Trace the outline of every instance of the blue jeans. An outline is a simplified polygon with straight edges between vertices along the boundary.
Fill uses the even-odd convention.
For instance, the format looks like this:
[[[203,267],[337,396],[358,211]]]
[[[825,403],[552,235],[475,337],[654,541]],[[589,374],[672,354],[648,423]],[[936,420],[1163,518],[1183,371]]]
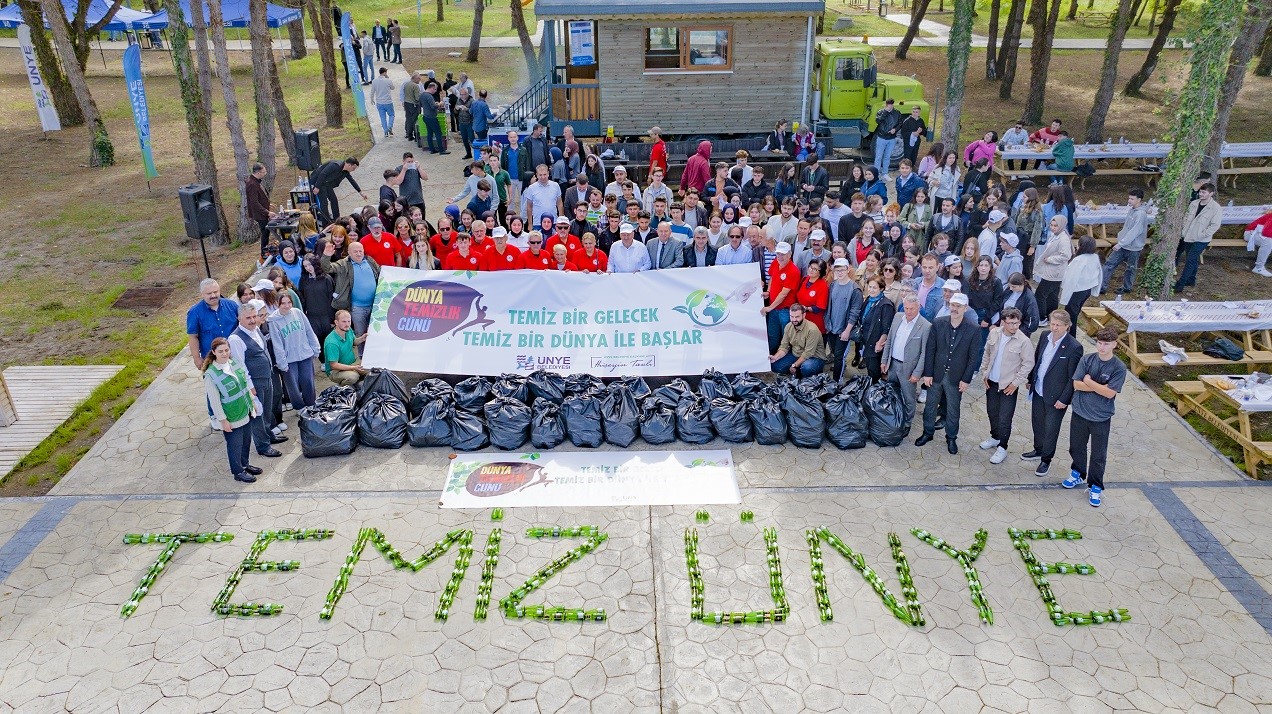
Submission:
[[[874,166],[878,168],[881,173],[879,178],[888,173],[890,166],[892,155],[897,139],[884,139],[876,137],[875,142],[875,153]]]
[[[425,115],[423,119],[426,128],[427,148],[432,153],[438,153],[443,150],[442,135],[440,123],[436,115]]]
[[[237,476],[245,474],[245,467],[249,465],[251,438],[251,425],[247,424],[234,429],[230,432],[221,431],[225,439],[229,465],[232,475]]]
[[[825,158],[825,145],[821,142],[817,142],[815,145],[815,152],[820,160]],[[796,156],[797,161],[802,162],[806,160],[809,154],[808,149],[801,149]]]
[[[374,69],[374,59],[371,53],[365,52],[365,49],[362,56],[362,65],[361,72],[364,77],[364,81],[369,81],[376,76]]]
[[[1183,270],[1174,286],[1174,292],[1180,292],[1182,288],[1194,286],[1201,256],[1210,243],[1196,242],[1185,242],[1181,241],[1177,248],[1175,259],[1177,266],[1182,256],[1185,261]]]
[[[824,360],[816,358],[808,358],[798,367],[798,377],[809,377],[822,373],[824,366]],[[791,354],[787,354],[772,364],[772,372],[782,374],[789,374],[791,368],[797,359],[795,355]]]
[[[375,104],[381,121],[384,133],[387,134],[392,131],[395,117],[393,103],[387,104]]]
[[[781,343],[783,333],[786,326],[790,321],[789,309],[784,308],[771,310],[766,316],[767,324],[767,333],[770,354],[776,354]]]
[[[288,371],[282,373],[284,384],[291,403],[294,409],[299,410],[303,407],[313,406],[316,401],[314,375],[314,365],[312,359],[288,363]]]
[[[1134,281],[1137,271],[1141,251],[1126,251],[1115,247],[1110,253],[1104,268],[1101,289],[1101,294],[1107,291],[1114,271],[1119,264],[1125,263],[1125,271],[1121,288],[1115,291],[1118,294],[1129,293],[1133,289]]]

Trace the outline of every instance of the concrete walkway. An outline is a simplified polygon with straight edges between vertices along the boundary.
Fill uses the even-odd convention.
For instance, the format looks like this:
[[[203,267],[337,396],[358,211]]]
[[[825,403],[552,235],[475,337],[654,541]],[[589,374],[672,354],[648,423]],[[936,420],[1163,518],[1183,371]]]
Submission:
[[[915,47],[934,47],[943,48],[948,46],[950,29],[949,25],[925,19],[920,21],[920,31],[932,33],[934,37],[917,37],[911,44]],[[1063,38],[1054,40],[1053,49],[1071,49],[1104,50],[1107,46],[1107,39],[1067,39]],[[1141,39],[1125,39],[1122,44],[1123,50],[1148,50],[1154,41],[1151,37]],[[870,44],[878,46],[893,47],[900,45],[902,37],[870,37]],[[910,17],[907,13],[887,14],[886,19],[905,28],[909,27]],[[988,37],[972,33],[972,48],[985,48],[988,44]],[[1170,48],[1187,48],[1191,44],[1181,39],[1167,43]],[[1020,46],[1027,49],[1032,47],[1032,38],[1022,38]]]
[[[403,36],[402,49],[467,49],[469,42],[468,37],[409,37]],[[520,48],[520,42],[517,36],[509,37],[483,37],[480,44],[481,48]],[[93,43],[94,52],[98,49],[114,52],[122,52],[127,48],[129,43],[122,41],[102,41]],[[248,40],[227,40],[227,51],[251,51]],[[290,51],[291,45],[286,35],[281,36],[275,35],[272,40],[276,49]],[[0,47],[18,48],[18,44],[16,36],[0,38]],[[538,46],[542,35],[543,23],[539,21],[531,38],[534,45]],[[317,52],[318,46],[316,39],[308,38],[305,43],[308,50]]]

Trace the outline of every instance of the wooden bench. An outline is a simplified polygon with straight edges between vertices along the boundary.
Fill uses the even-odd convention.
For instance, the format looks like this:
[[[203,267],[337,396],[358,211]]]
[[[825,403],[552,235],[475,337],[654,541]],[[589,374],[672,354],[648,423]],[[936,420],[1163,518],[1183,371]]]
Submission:
[[[1093,335],[1097,331],[1108,323],[1110,318],[1108,311],[1104,308],[1099,306],[1083,307],[1079,317],[1079,327],[1089,335]]]
[[[1117,16],[1117,12],[1082,11],[1078,13],[1078,20],[1081,24],[1092,27],[1108,27],[1112,25]]]
[[[1179,397],[1198,397],[1206,391],[1205,385],[1201,381],[1197,380],[1188,381],[1182,380],[1177,381],[1166,381],[1165,386],[1172,392]],[[1177,409],[1180,415],[1184,416],[1193,410],[1191,399],[1179,399],[1177,402]]]
[[[1186,352],[1187,360],[1181,363],[1185,367],[1202,366],[1228,366],[1238,364],[1244,365],[1249,373],[1257,371],[1261,366],[1272,364],[1272,351],[1253,351],[1247,350],[1243,359],[1236,361],[1213,357],[1200,352]],[[1138,376],[1151,367],[1173,366],[1164,360],[1165,355],[1161,353],[1128,353],[1126,353],[1131,364],[1131,372]]]
[[[1073,180],[1078,175],[1071,171],[1064,171],[1033,169],[1026,169],[1022,168],[1013,170],[1002,169],[995,166],[993,171],[999,174],[1004,181],[1009,180],[1016,181],[1023,177],[1049,177],[1060,176],[1065,177],[1065,182],[1071,184]]]
[[[1248,174],[1263,174],[1272,173],[1272,165],[1263,165],[1261,166],[1233,167],[1223,168],[1219,169],[1221,187],[1226,185],[1231,188],[1235,189],[1238,176]]]

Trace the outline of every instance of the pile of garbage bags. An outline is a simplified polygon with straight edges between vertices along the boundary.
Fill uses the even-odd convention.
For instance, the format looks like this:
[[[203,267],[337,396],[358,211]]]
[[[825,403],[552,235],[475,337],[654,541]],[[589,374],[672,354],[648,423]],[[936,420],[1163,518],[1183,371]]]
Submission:
[[[640,377],[621,377],[607,384],[592,374],[562,375],[541,370],[527,375],[503,374],[496,381],[476,375],[452,386],[441,379],[425,379],[409,390],[392,372],[373,369],[358,388],[333,386],[323,391],[314,406],[300,412],[300,433],[304,456],[315,457],[350,453],[360,445],[375,448],[400,448],[405,442],[417,447],[446,447],[467,451],[493,446],[504,450],[556,448],[568,442],[575,447],[595,448],[605,443],[626,448],[639,439],[654,445],[673,443],[705,444],[718,437],[730,443],[791,444],[806,448],[819,448],[825,439],[840,449],[864,448],[867,443],[894,447],[904,439],[904,405],[895,385],[860,376],[839,385],[828,374],[799,379],[780,377],[771,384],[745,372],[731,378],[711,369],[703,374],[696,387],[680,377],[654,389]]]

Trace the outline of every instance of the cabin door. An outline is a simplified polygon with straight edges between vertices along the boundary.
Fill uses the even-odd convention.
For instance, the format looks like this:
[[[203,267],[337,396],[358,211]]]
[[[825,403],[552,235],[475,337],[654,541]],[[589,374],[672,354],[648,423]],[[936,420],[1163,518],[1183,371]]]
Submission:
[[[598,22],[590,20],[571,20],[563,22],[561,57],[563,65],[556,68],[556,76],[553,88],[553,134],[557,133],[558,127],[570,123],[578,135],[595,136],[600,134],[601,121],[599,110],[599,49],[597,45]]]

